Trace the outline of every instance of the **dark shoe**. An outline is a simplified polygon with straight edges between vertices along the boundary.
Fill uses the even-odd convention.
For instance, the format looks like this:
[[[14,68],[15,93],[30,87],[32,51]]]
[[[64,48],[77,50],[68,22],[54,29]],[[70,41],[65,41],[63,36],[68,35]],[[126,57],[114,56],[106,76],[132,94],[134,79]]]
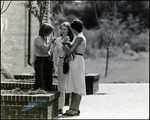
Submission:
[[[80,111],[78,110],[74,110],[71,112],[65,114],[68,116],[76,116],[80,115]]]
[[[58,112],[59,114],[63,114],[63,110],[61,109],[59,109]]]
[[[74,110],[70,109],[65,111],[67,112],[62,115],[66,115]]]

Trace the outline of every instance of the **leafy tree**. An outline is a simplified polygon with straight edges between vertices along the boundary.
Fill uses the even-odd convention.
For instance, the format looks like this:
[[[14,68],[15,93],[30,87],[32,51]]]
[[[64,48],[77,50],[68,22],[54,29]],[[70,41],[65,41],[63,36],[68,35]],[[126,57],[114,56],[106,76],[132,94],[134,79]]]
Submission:
[[[105,73],[105,77],[106,77],[108,72],[109,60],[110,46],[114,46],[116,44],[115,40],[115,36],[114,38],[115,34],[116,34],[114,29],[116,28],[113,26],[112,25],[113,22],[112,22],[116,15],[116,1],[109,1],[109,3],[105,2],[104,10],[105,10],[102,15],[103,19],[104,18],[106,19],[102,21],[102,19],[100,24],[100,21],[97,14],[96,9],[96,3],[93,4],[96,18],[98,25],[99,23],[100,32],[99,37],[100,35],[100,40],[104,42],[105,42],[104,47],[105,47],[107,51],[106,56],[106,62]],[[103,1],[99,3],[101,4],[102,6]],[[104,24],[101,25],[101,23],[102,23]],[[107,7],[107,11],[106,9]]]
[[[51,18],[49,19],[53,20],[53,17],[60,12],[61,12],[61,9],[64,3],[68,1],[49,1],[45,0],[41,1],[37,0],[38,1],[31,1],[24,3],[20,4],[22,5],[26,6],[24,7],[30,10],[31,11],[31,15],[32,13],[35,17],[36,18],[37,18],[40,24],[41,27],[41,23],[42,24],[45,13],[48,12],[51,14]]]
[[[143,26],[141,27],[148,28],[149,28],[149,16],[148,18],[149,14],[149,1],[117,1],[117,6],[118,12],[122,14],[123,15],[122,18],[123,16],[122,22],[127,20],[130,13],[131,14],[132,14],[135,19],[138,17],[141,23],[142,21],[143,23],[139,24]]]

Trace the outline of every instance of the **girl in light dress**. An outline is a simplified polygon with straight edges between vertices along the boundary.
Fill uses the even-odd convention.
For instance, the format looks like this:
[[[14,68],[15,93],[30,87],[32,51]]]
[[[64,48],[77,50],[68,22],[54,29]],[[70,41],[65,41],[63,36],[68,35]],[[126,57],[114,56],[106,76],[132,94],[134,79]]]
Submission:
[[[68,73],[66,74],[63,73],[63,64],[65,56],[63,55],[65,54],[62,48],[63,44],[68,45],[68,47],[71,43],[74,37],[71,30],[69,22],[63,22],[60,26],[60,36],[54,41],[55,43],[55,45],[53,53],[53,57],[54,65],[55,73],[57,74],[58,78],[58,90],[60,93],[58,108],[59,108],[59,114],[63,114],[63,109],[65,102],[65,96],[66,88],[66,84],[68,77]]]

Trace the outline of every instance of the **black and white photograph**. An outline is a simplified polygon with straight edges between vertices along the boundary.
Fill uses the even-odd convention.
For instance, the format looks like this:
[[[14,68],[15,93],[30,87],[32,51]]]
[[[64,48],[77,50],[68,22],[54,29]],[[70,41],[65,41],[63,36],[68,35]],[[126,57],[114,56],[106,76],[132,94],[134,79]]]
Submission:
[[[1,120],[15,120],[30,119],[28,120],[72,119],[149,119],[149,0],[126,1],[128,0],[113,1],[109,0],[104,1],[100,0],[67,1],[45,0],[24,1],[2,0],[1,3],[1,85]]]

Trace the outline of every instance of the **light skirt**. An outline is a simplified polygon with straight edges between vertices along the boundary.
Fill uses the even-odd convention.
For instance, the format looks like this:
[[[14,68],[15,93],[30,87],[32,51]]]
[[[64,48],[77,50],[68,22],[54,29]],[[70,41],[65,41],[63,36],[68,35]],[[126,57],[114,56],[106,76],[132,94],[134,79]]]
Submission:
[[[65,98],[66,84],[68,76],[68,74],[63,74],[63,64],[64,60],[61,58],[59,58],[58,67],[58,91],[60,92],[59,103],[58,109],[59,107],[59,109],[63,109],[63,108],[65,104]]]
[[[67,82],[66,89],[66,93],[70,93],[72,92],[76,93],[80,95],[86,95],[86,91],[85,78],[85,64],[83,56],[77,55],[76,55],[74,59],[69,62],[70,67],[69,70]]]

